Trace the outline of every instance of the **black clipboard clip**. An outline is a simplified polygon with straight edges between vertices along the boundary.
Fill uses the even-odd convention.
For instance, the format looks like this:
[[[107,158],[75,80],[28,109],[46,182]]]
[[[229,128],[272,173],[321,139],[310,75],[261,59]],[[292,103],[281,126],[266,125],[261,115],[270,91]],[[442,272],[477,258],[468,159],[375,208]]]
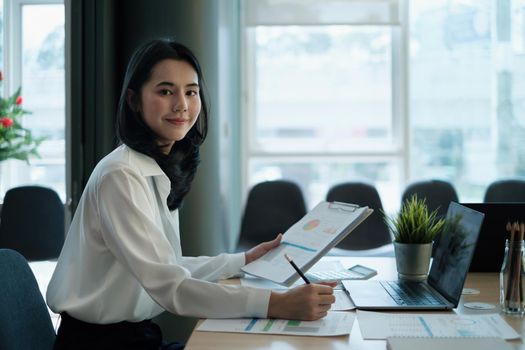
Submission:
[[[360,206],[356,204],[342,202],[334,201],[333,202],[329,202],[328,208],[334,210],[338,210],[340,211],[354,213],[358,208],[359,210]]]

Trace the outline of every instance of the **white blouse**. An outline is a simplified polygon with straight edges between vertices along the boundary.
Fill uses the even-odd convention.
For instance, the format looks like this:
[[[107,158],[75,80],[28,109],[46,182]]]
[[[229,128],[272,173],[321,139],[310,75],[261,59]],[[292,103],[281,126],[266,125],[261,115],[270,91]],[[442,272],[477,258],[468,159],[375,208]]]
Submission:
[[[214,318],[247,317],[266,317],[271,291],[240,286],[224,285],[211,282],[238,274],[245,263],[244,254],[221,254],[215,257],[184,257],[181,252],[178,217],[178,211],[170,212],[165,201],[171,188],[169,180],[154,159],[121,145],[98,163],[91,176],[78,206],[46,295],[48,306],[56,313],[66,312],[75,318],[91,323],[104,324],[125,321],[137,322],[155,317],[165,310],[179,315]]]

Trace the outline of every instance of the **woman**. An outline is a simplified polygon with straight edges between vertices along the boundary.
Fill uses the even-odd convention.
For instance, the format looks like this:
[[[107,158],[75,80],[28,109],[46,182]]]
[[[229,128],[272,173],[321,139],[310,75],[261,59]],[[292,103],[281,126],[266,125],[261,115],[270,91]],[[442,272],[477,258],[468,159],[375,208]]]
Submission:
[[[177,210],[190,188],[199,160],[199,147],[207,135],[207,110],[205,96],[201,93],[202,75],[198,61],[188,48],[171,40],[154,40],[137,49],[129,64],[123,85],[117,118],[117,134],[122,144],[98,163],[89,180],[77,209],[47,292],[47,301],[51,309],[62,316],[55,349],[159,349],[162,343],[160,329],[149,320],[166,310],[175,314],[199,317],[266,317],[311,320],[323,317],[335,300],[331,285],[305,285],[280,293],[260,289],[218,284],[211,282],[238,274],[243,265],[256,259],[280,243],[280,234],[275,240],[261,244],[245,253],[219,255],[215,257],[183,257],[181,251]],[[161,348],[174,349],[177,345],[173,344]]]

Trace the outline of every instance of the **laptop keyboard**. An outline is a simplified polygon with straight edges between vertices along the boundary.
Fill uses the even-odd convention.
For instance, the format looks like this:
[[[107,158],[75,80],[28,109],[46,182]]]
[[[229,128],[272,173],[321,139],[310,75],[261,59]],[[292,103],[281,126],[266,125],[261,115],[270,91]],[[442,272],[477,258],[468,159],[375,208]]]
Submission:
[[[404,281],[400,282],[396,281],[380,281],[381,284],[398,305],[440,305],[444,303],[433,295],[431,291],[426,286],[424,283],[416,282],[410,282]]]

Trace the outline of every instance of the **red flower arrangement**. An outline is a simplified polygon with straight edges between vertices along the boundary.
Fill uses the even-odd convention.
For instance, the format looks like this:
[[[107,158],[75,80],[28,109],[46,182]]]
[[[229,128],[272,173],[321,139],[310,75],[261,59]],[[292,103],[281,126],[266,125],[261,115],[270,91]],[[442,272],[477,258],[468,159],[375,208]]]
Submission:
[[[23,99],[21,95],[21,87],[12,96],[6,99],[0,96],[0,161],[6,160],[11,158],[28,161],[30,156],[39,156],[37,149],[44,139],[34,137],[29,129],[23,127],[21,123],[22,116],[30,113],[22,108]],[[3,80],[3,74],[0,70],[0,84]]]

